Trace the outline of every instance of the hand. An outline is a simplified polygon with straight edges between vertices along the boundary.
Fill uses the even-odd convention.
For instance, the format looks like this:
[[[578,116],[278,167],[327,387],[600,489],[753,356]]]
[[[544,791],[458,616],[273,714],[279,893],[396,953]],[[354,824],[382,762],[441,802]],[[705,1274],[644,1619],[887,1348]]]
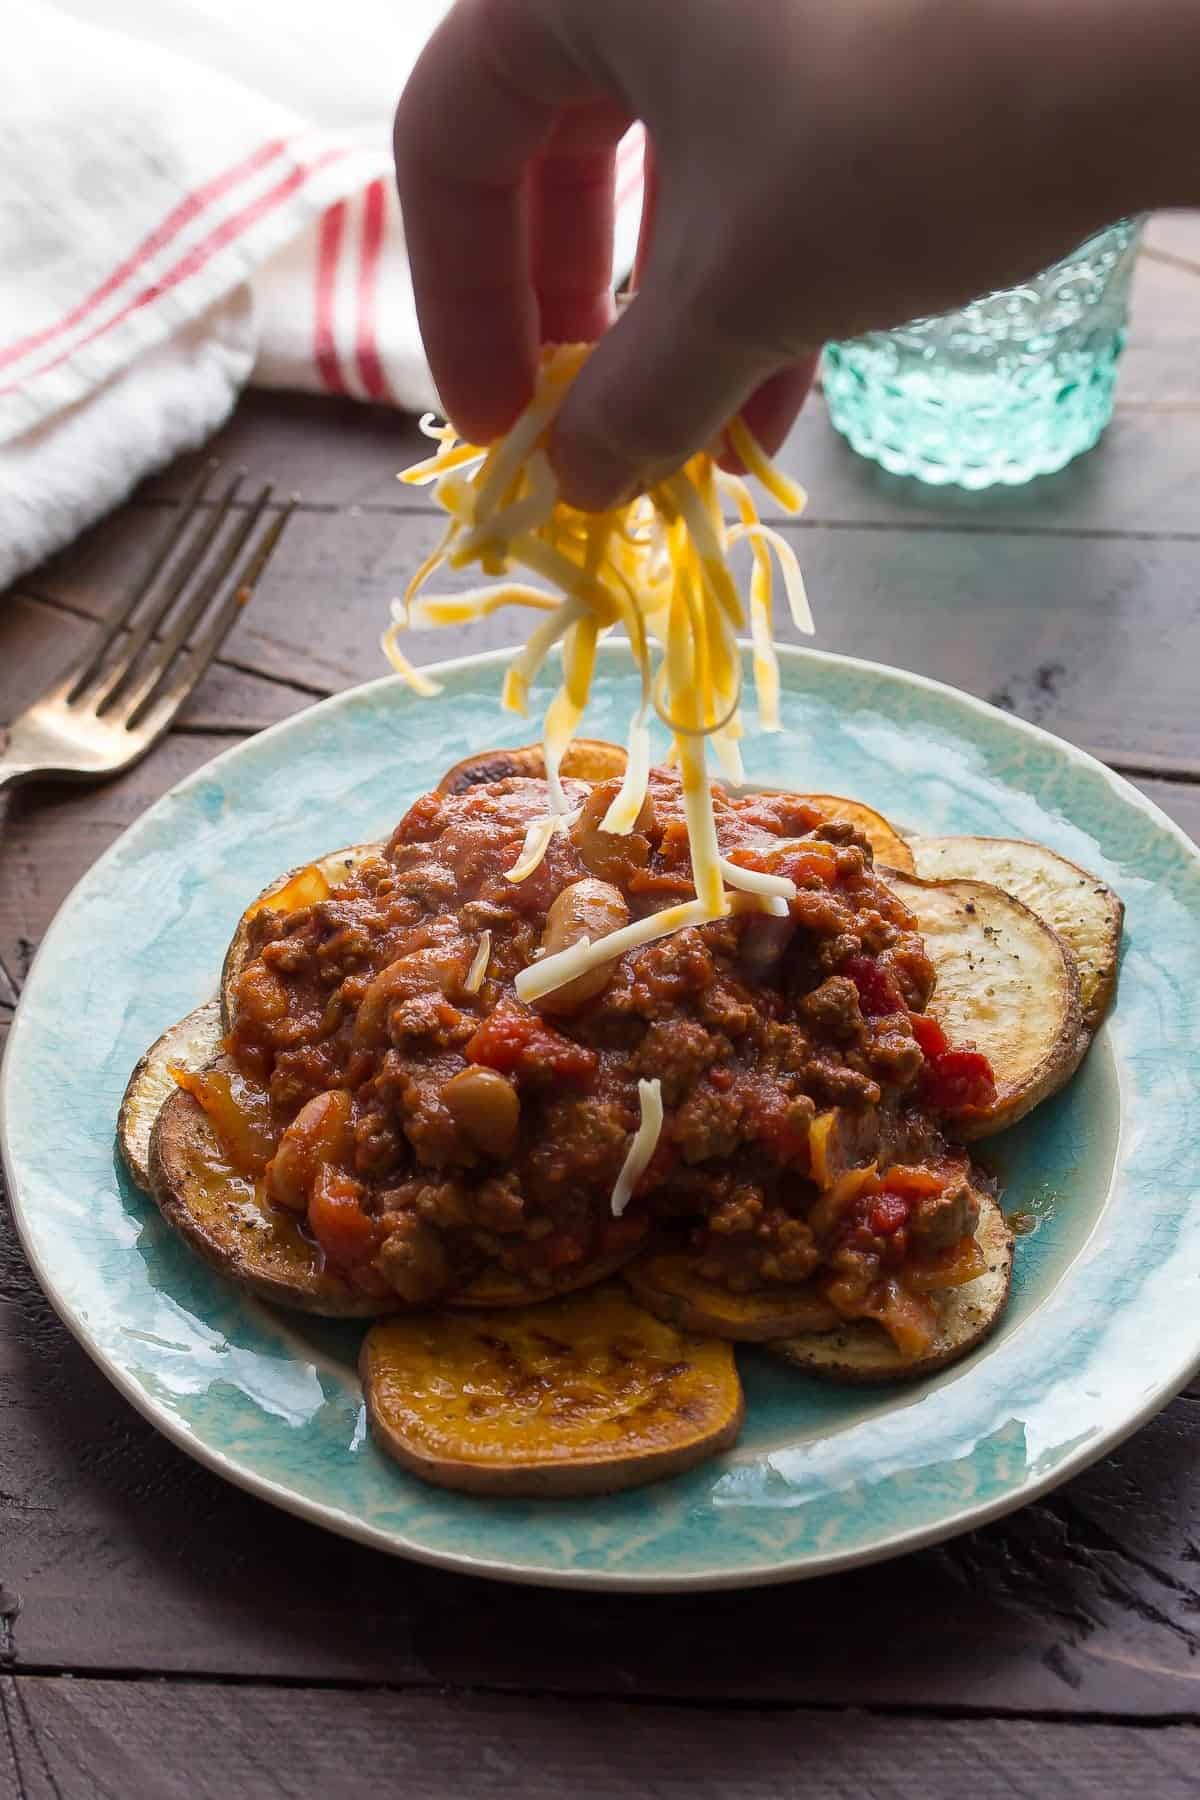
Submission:
[[[450,417],[475,442],[505,431],[532,392],[539,342],[601,339],[563,406],[551,450],[567,498],[594,508],[613,503],[712,441],[739,409],[770,451],[777,446],[804,398],[820,342],[942,308],[1033,271],[1129,207],[1138,160],[1129,139],[1172,48],[1150,55],[1163,13],[1196,16],[1191,0],[1151,0],[1120,45],[1115,0],[891,0],[550,0],[459,0],[420,58],[397,110],[396,161],[419,315],[432,370]],[[614,325],[610,295],[615,146],[633,119],[643,119],[655,149],[636,298]]]

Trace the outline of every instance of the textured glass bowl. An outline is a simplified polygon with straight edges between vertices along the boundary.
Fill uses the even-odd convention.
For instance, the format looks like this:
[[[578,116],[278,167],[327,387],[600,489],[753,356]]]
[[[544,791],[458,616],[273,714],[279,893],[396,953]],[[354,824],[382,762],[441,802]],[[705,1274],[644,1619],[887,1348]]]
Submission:
[[[979,489],[998,483],[1016,485],[1059,468],[1096,443],[1112,414],[1118,360],[1124,345],[1130,287],[1142,220],[1122,221],[1086,241],[1072,254],[1020,287],[993,292],[956,312],[917,320],[901,328],[827,346],[822,379],[832,422],[858,452],[891,470],[933,484]]]

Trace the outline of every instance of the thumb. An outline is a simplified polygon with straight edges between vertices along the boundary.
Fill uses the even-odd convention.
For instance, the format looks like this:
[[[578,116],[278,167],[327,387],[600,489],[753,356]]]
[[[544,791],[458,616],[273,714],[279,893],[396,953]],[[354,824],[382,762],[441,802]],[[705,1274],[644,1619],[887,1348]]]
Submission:
[[[781,365],[779,357],[731,340],[663,279],[651,273],[645,286],[597,346],[570,388],[553,432],[549,451],[565,500],[588,511],[600,511],[617,504],[673,470],[714,439],[764,379]]]

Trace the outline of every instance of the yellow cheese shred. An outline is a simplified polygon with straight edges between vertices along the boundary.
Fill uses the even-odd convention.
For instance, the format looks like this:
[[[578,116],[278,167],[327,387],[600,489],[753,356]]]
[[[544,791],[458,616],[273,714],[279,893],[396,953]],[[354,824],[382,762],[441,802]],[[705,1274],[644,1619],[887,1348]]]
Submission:
[[[612,1192],[611,1209],[614,1217],[621,1217],[632,1196],[638,1182],[652,1159],[660,1137],[664,1116],[660,1081],[656,1078],[651,1080],[641,1079],[638,1084],[640,1119]]]
[[[749,627],[760,725],[778,729],[779,681],[771,630],[772,558],[777,565],[796,629],[811,633],[812,619],[795,555],[785,537],[761,522],[747,481],[719,471],[714,452],[703,451],[635,501],[599,514],[583,513],[561,501],[546,447],[557,411],[592,347],[570,344],[545,351],[534,398],[507,435],[489,447],[460,441],[450,425],[421,424],[437,446],[433,455],[400,475],[408,483],[429,485],[448,518],[444,537],[415,573],[382,641],[387,658],[419,694],[438,690],[398,649],[397,633],[414,624],[467,623],[510,604],[545,614],[507,671],[502,697],[506,709],[524,714],[535,678],[555,647],[561,647],[564,678],[545,715],[543,730],[549,811],[531,823],[508,880],[522,882],[538,868],[555,833],[573,824],[558,772],[588,703],[598,642],[618,627],[626,633],[641,677],[642,698],[629,728],[626,776],[603,821],[603,829],[622,835],[632,832],[645,799],[650,763],[649,715],[653,709],[672,733],[668,759],[680,772],[696,899],[529,966],[517,978],[518,997],[529,1002],[602,962],[676,930],[750,907],[782,911],[796,890],[785,878],[740,869],[720,856],[706,760],[709,739],[722,773],[741,780],[742,633]],[[729,441],[747,470],[783,509],[795,512],[805,503],[802,490],[775,469],[740,418],[729,427]],[[427,580],[440,568],[478,568],[501,585],[417,598]],[[730,570],[730,552],[744,540],[753,555],[748,610]],[[723,518],[722,496],[734,502],[736,522]]]

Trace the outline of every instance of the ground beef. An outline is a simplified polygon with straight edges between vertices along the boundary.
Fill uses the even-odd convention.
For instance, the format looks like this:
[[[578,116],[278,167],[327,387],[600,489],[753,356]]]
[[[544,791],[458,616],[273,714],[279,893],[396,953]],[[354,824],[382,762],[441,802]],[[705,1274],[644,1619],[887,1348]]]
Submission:
[[[942,1190],[940,1194],[926,1196],[919,1200],[909,1218],[908,1228],[915,1241],[932,1252],[947,1250],[974,1231],[978,1222],[978,1202],[965,1178],[960,1177]]]
[[[637,830],[624,839],[598,829],[615,788],[564,784],[579,820],[527,882],[506,881],[530,822],[547,807],[545,784],[517,776],[416,802],[385,849],[332,894],[284,913],[262,910],[251,923],[251,952],[238,983],[230,1050],[244,1075],[264,1088],[281,1134],[315,1095],[342,1088],[353,1099],[341,1170],[356,1186],[375,1234],[368,1278],[412,1300],[452,1293],[489,1262],[545,1284],[554,1268],[606,1254],[657,1220],[686,1225],[703,1267],[733,1288],[808,1280],[818,1270],[862,1277],[866,1250],[822,1200],[847,1170],[945,1154],[937,1126],[914,1101],[924,1061],[902,1008],[924,1008],[934,976],[911,917],[874,873],[869,843],[845,821],[824,822],[792,796],[715,797],[721,852],[750,867],[792,875],[799,889],[785,920],[745,912],[659,940],[614,962],[606,986],[572,1013],[543,1016],[514,999],[512,979],[538,955],[548,908],[565,886],[587,877],[617,886],[634,920],[690,893],[686,830],[678,779],[656,770]],[[667,1116],[658,1146],[624,1221],[613,1221],[609,1198],[638,1122],[638,1079],[658,1079]],[[970,1189],[954,1182],[914,1206],[905,1241],[933,1254],[974,1228]],[[511,1155],[489,1156],[463,1090],[479,1107],[495,1097],[519,1118]],[[484,929],[492,935],[486,976],[476,993],[464,985]],[[863,970],[897,999],[891,1015],[863,1000]],[[824,1147],[818,1183],[810,1141],[820,1116]]]
[[[804,998],[798,1009],[800,1016],[818,1032],[830,1038],[836,1043],[858,1042],[862,1038],[864,1023],[857,989],[852,980],[844,976],[833,976],[828,978]]]

